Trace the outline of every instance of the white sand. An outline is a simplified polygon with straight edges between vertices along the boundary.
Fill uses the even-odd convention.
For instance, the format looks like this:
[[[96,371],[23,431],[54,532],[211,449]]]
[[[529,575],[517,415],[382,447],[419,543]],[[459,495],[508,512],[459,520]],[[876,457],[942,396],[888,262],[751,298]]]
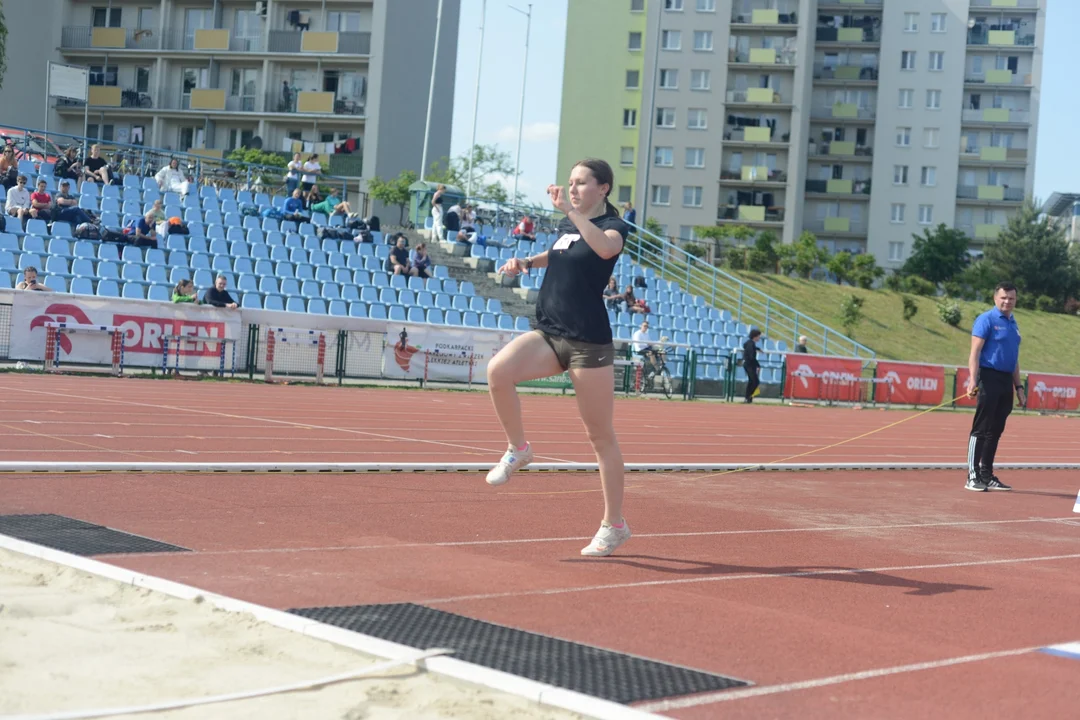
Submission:
[[[137,705],[285,685],[363,669],[382,660],[256,621],[251,615],[217,610],[208,604],[178,599],[0,549],[0,716]],[[527,700],[405,667],[370,679],[362,679],[316,690],[184,709],[151,715],[172,720],[302,720],[535,719],[568,720],[579,715],[542,707]]]

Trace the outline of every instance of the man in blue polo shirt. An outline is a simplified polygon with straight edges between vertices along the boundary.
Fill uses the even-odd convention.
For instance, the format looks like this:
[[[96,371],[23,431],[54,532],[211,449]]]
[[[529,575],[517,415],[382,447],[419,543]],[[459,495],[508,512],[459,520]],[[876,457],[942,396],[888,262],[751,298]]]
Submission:
[[[969,378],[965,389],[969,396],[977,396],[977,404],[968,446],[968,478],[964,489],[982,492],[989,490],[1008,491],[1011,487],[1001,482],[993,473],[993,464],[999,440],[1013,406],[1013,391],[1021,408],[1026,404],[1018,360],[1021,338],[1013,312],[1018,292],[1013,284],[1004,281],[995,288],[994,299],[995,307],[980,315],[973,324],[971,349],[968,362]]]

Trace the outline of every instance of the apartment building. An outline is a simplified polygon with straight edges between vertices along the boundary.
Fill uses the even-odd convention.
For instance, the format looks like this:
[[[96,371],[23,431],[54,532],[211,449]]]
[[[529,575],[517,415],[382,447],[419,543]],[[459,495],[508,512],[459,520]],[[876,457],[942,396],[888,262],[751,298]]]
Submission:
[[[219,156],[237,147],[258,145],[267,150],[292,149],[292,140],[317,149],[352,139],[350,162],[339,163],[340,175],[393,177],[403,169],[420,170],[438,0],[36,0],[4,5],[10,33],[30,36],[9,52],[6,94],[25,67],[32,79],[18,89],[26,102],[0,108],[0,122],[37,127],[44,126],[45,67],[48,60],[90,68],[89,136],[106,141],[141,144]],[[444,0],[429,157],[449,156],[460,0]],[[52,99],[48,105],[50,130],[81,135],[84,121],[84,104]],[[35,22],[37,16],[51,17],[52,23]]]
[[[631,164],[619,164],[635,183],[618,188],[676,239],[693,240],[695,225],[743,225],[774,232],[788,243],[808,229],[831,251],[871,252],[884,267],[898,268],[911,252],[912,235],[942,223],[967,232],[975,249],[992,240],[1008,216],[1032,190],[1046,0],[611,0],[604,23],[591,22],[587,37],[568,35],[567,57],[577,57],[582,43],[607,46],[628,68],[642,66],[641,106],[631,106],[636,95],[596,99],[589,131],[595,138],[624,132],[618,121],[636,108],[640,132]],[[560,146],[584,150],[579,124],[562,123]],[[569,27],[577,25],[590,0],[570,0]],[[644,39],[635,55],[637,39],[626,23],[645,17]],[[607,68],[597,82],[617,79],[622,66]]]

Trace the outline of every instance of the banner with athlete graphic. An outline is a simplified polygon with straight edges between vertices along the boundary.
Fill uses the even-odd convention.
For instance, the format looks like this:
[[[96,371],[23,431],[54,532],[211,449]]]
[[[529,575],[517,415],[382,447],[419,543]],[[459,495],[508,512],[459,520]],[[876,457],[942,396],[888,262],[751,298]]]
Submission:
[[[1029,373],[1027,377],[1027,409],[1055,411],[1075,411],[1080,409],[1080,377],[1037,373]]]
[[[786,398],[806,400],[825,400],[841,402],[862,402],[861,381],[863,361],[852,358],[840,358],[794,353],[788,353],[786,357],[787,375],[784,394]]]
[[[511,332],[475,331],[470,329],[425,325],[387,323],[383,357],[383,376],[388,378],[475,383],[486,384],[487,365],[491,358],[514,337]]]
[[[880,403],[909,404],[919,406],[936,406],[944,401],[945,383],[945,370],[943,366],[887,361],[878,361],[876,367],[875,400]]]

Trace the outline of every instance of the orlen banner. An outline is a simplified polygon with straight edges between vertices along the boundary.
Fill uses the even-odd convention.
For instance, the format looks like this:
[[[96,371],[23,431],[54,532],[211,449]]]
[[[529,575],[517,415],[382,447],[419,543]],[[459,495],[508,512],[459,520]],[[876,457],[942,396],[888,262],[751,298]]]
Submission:
[[[1027,408],[1040,410],[1073,411],[1080,409],[1080,377],[1032,373],[1028,373],[1027,378]]]
[[[860,383],[862,372],[862,361],[857,359],[837,358],[795,353],[789,353],[786,360],[787,374],[785,386],[785,396],[792,399],[845,401],[856,402],[861,400]]]
[[[956,375],[955,393],[958,396],[965,392],[966,384],[969,377],[969,370],[965,367],[958,367]],[[965,396],[954,400],[954,405],[960,407],[975,407],[978,399]]]
[[[472,332],[468,329],[445,328],[435,326],[387,323],[384,351],[383,377],[481,383],[486,384],[487,363],[513,336],[509,333]]]
[[[162,363],[162,335],[184,335],[207,340],[185,342],[180,355],[217,357],[221,346],[212,338],[239,338],[242,325],[239,311],[186,304],[171,304],[148,301],[98,298],[41,292],[22,292],[14,295],[12,313],[10,357],[18,360],[44,361],[46,322],[118,326],[124,331],[125,366],[160,367]],[[58,341],[61,362],[111,364],[110,336],[103,333],[60,333]]]
[[[931,406],[936,406],[945,400],[945,374],[943,366],[939,366],[881,361],[876,364],[877,369],[876,376],[879,382],[875,384],[875,401],[881,403],[892,403]]]

